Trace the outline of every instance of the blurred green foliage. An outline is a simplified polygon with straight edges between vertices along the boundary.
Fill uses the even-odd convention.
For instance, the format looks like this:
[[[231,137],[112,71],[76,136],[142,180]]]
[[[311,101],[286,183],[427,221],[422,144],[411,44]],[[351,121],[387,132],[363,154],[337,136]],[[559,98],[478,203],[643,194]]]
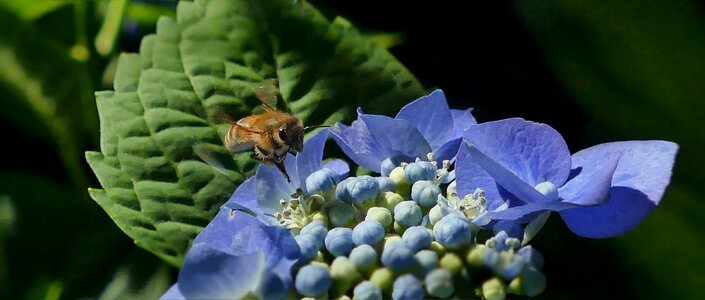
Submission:
[[[134,239],[132,225],[108,207],[116,199],[102,198],[108,214],[87,196],[86,187],[99,185],[83,158],[83,151],[101,149],[92,159],[105,155],[108,145],[99,143],[98,113],[93,90],[116,89],[115,93],[100,93],[98,102],[106,103],[123,92],[148,87],[171,88],[172,81],[146,77],[144,70],[159,65],[189,78],[198,73],[209,79],[184,90],[204,104],[204,111],[189,111],[188,119],[209,130],[204,139],[216,143],[218,129],[204,117],[223,106],[241,116],[257,110],[255,98],[245,90],[250,83],[279,74],[284,107],[313,124],[351,119],[354,106],[361,105],[368,111],[389,114],[424,91],[414,77],[385,49],[400,43],[438,39],[393,27],[398,34],[358,33],[348,21],[338,17],[333,4],[323,1],[314,4],[327,7],[325,17],[304,1],[263,1],[242,6],[228,19],[213,18],[229,10],[205,12],[213,0],[187,4],[177,14],[175,1],[102,0],[86,1],[0,0],[0,125],[9,155],[2,155],[0,175],[0,299],[72,299],[85,297],[105,299],[155,299],[173,282],[173,270],[155,256],[140,249],[114,223],[118,223]],[[533,243],[545,256],[549,287],[541,299],[592,299],[610,296],[635,299],[702,298],[705,293],[705,264],[700,257],[705,241],[703,217],[705,192],[699,189],[705,163],[700,158],[705,139],[701,124],[705,114],[705,22],[703,4],[689,0],[618,3],[602,1],[514,1],[512,16],[532,38],[519,51],[537,46],[545,64],[586,118],[585,137],[566,137],[588,145],[613,140],[644,139],[669,139],[681,144],[672,185],[659,207],[635,230],[617,239],[591,240],[574,237],[554,215]],[[213,54],[204,49],[201,56],[216,55],[218,61],[200,63],[203,67],[189,70],[182,56],[175,57],[170,35],[187,31],[194,20],[203,21],[195,36],[205,42],[217,37],[229,42]],[[453,69],[460,60],[479,58],[422,56],[463,80],[477,70]],[[178,254],[199,228],[193,228],[175,242]],[[157,31],[143,43],[140,54],[119,55],[123,51],[136,52],[140,35]],[[204,206],[197,226],[203,226],[217,204]],[[151,157],[142,144],[133,144],[133,157]],[[533,79],[534,74],[517,72],[508,75],[512,81]],[[362,11],[389,4],[402,15],[404,8],[391,3],[365,4]],[[173,122],[163,126],[178,128],[186,115],[168,115]],[[447,15],[431,15],[419,22],[446,22]],[[465,91],[478,106],[483,106],[483,95]],[[105,181],[125,176],[101,169]],[[221,95],[208,107],[204,95]],[[416,68],[418,77],[428,76],[428,69]],[[240,161],[240,173],[251,167]],[[169,92],[156,92],[171,100]],[[230,193],[223,190],[218,202]],[[120,200],[135,201],[134,195]],[[222,181],[233,189],[235,183]]]
[[[637,298],[692,298],[696,295],[705,295],[705,262],[700,257],[705,246],[704,221],[700,215],[705,209],[705,191],[699,188],[702,183],[705,164],[702,155],[705,138],[703,127],[705,115],[705,23],[702,3],[680,0],[667,2],[657,1],[642,1],[630,3],[572,1],[522,1],[516,3],[517,12],[539,44],[550,66],[569,90],[577,103],[588,115],[588,127],[594,141],[637,139],[664,139],[674,141],[680,145],[672,184],[661,204],[638,229],[604,245],[615,250],[614,256],[624,259],[624,269],[632,270],[625,281],[630,292]]]

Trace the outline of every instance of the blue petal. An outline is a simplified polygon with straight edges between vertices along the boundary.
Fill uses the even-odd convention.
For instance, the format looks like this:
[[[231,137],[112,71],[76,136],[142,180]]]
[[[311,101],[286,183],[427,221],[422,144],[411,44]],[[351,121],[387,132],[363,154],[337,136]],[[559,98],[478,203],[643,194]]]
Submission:
[[[240,184],[233,194],[229,199],[223,206],[232,209],[245,211],[245,209],[253,212],[256,214],[260,214],[262,213],[257,202],[255,188],[255,178],[251,177],[246,180]]]
[[[269,226],[248,215],[241,215],[240,219],[246,219],[241,222],[248,224],[240,227],[232,234],[231,249],[232,253],[239,255],[259,251],[263,252],[266,258],[265,265],[268,270],[274,273],[282,279],[286,285],[292,283],[291,274],[291,268],[301,255],[300,250],[298,245],[288,230],[280,226]]]
[[[344,161],[340,159],[331,159],[321,168],[327,168],[333,170],[339,176],[339,180],[341,180],[341,181],[349,176],[350,170],[349,165]]]
[[[281,206],[279,200],[283,198],[288,199],[295,191],[299,183],[298,174],[296,171],[296,159],[292,154],[288,154],[284,162],[287,172],[291,178],[291,182],[288,182],[284,176],[275,166],[262,164],[257,169],[255,177],[256,184],[255,189],[258,205],[263,213],[268,214],[273,214],[281,210]]]
[[[461,146],[457,154],[455,169],[456,183],[456,189],[459,197],[462,198],[473,193],[478,188],[482,188],[485,192],[489,207],[495,207],[505,202],[503,195],[500,195],[500,188],[494,178],[487,173],[480,165],[474,162],[467,146]]]
[[[298,175],[299,183],[299,187],[305,186],[305,181],[308,176],[314,172],[321,169],[323,155],[323,151],[328,135],[329,130],[327,128],[321,130],[307,140],[304,144],[303,151],[296,156],[296,171]]]
[[[453,132],[452,137],[461,137],[465,130],[471,126],[477,124],[477,122],[474,117],[471,113],[473,108],[466,109],[468,110],[451,109],[451,112],[453,120]]]
[[[338,123],[332,128],[331,132],[335,141],[344,153],[357,164],[369,170],[379,170],[382,162],[386,158],[381,147],[369,131],[366,124],[361,120],[355,120],[349,127],[342,124]]]
[[[455,157],[462,142],[462,138],[458,137],[458,138],[453,139],[446,142],[439,147],[433,150],[436,157],[436,161],[441,164],[443,160],[451,160]]]
[[[486,155],[473,145],[465,141],[465,147],[467,148],[469,155],[469,160],[478,165],[500,185],[519,199],[527,203],[532,203],[545,202],[549,201],[547,198],[537,191],[534,187],[529,185],[509,170],[501,165],[496,161]]]
[[[563,186],[559,188],[559,195],[564,201],[585,206],[601,204],[609,200],[612,178],[620,159],[622,153],[616,149],[611,149],[616,151],[598,151],[593,147],[581,151],[572,156],[573,170],[576,175],[572,178]]]
[[[185,298],[181,293],[178,287],[178,283],[171,285],[171,287],[158,299],[163,300],[185,300]]]
[[[385,116],[371,115],[361,115],[359,118],[365,122],[369,131],[374,138],[381,146],[385,158],[403,155],[412,158],[425,158],[432,150],[426,140],[412,124],[405,120],[399,120],[390,118]],[[372,171],[380,172],[380,165],[379,165]]]
[[[549,181],[559,187],[565,183],[570,173],[571,161],[570,153],[561,135],[548,125],[531,122],[518,118],[514,118],[479,124],[468,128],[463,137],[479,150],[510,171],[526,183],[533,187],[542,182]]]
[[[434,90],[431,94],[422,97],[408,104],[401,109],[395,118],[409,121],[423,136],[430,146],[435,149],[453,137],[453,128],[451,125],[452,115],[445,98],[445,96],[442,90]]]
[[[531,203],[523,205],[508,208],[508,209],[492,213],[490,215],[493,220],[515,220],[519,222],[526,221],[532,221],[530,220],[526,220],[524,217],[537,212],[546,211],[559,211],[580,206],[572,203],[556,201],[549,201],[547,202]]]
[[[260,221],[246,214],[230,208],[223,206],[210,223],[198,234],[194,240],[194,243],[206,243],[219,250],[227,252],[232,250],[232,240],[236,232],[245,228],[252,226],[259,226]]]
[[[264,267],[264,256],[261,252],[257,252],[238,256],[218,250],[205,243],[196,243],[187,254],[179,274],[179,289],[186,298],[199,299],[239,299],[258,286]]]
[[[603,144],[590,148],[589,151],[606,152],[619,151],[623,153],[612,178],[612,187],[609,202],[598,206],[577,208],[562,211],[561,216],[571,230],[580,236],[594,238],[604,238],[617,236],[634,228],[658,205],[670,180],[673,165],[678,146],[674,143],[663,141],[629,141]]]

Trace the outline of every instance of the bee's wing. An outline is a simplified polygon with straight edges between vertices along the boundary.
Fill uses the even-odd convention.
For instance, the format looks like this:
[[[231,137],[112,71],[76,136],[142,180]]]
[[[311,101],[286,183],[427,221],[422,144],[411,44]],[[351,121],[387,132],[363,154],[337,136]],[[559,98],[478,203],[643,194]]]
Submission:
[[[239,178],[241,176],[232,170],[236,168],[232,159],[232,156],[228,153],[222,153],[222,151],[217,151],[223,148],[215,145],[204,143],[193,145],[192,148],[194,153],[206,163],[219,172],[223,174],[232,180]]]
[[[261,102],[266,111],[275,111],[276,109],[278,85],[278,79],[266,79],[261,82],[254,84],[254,92],[256,96]]]
[[[227,146],[230,151],[236,153],[251,150],[257,142],[257,138],[265,133],[252,127],[252,124],[258,116],[254,116],[248,116],[233,123],[226,134],[225,139],[226,148]]]

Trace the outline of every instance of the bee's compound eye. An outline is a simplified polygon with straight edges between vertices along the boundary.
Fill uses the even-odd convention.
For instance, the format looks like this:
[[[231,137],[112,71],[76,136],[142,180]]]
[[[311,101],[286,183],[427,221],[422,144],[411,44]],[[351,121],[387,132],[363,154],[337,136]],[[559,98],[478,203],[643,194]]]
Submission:
[[[279,137],[282,141],[286,141],[288,137],[288,135],[285,128],[280,128],[279,131]]]

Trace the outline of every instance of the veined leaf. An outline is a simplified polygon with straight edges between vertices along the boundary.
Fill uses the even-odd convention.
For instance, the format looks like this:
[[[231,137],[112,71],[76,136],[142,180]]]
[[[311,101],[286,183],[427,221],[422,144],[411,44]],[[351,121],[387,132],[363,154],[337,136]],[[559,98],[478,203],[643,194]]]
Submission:
[[[215,125],[208,120],[222,109],[238,118],[251,114],[258,105],[252,85],[268,78],[278,78],[283,105],[309,125],[353,118],[355,106],[362,105],[370,112],[391,113],[408,101],[423,94],[422,86],[389,52],[359,35],[356,30],[340,19],[330,22],[305,1],[211,1],[179,2],[176,20],[164,16],[158,21],[156,34],[144,37],[139,54],[123,54],[119,59],[113,91],[97,92],[96,96],[101,124],[101,152],[87,152],[86,157],[104,189],[89,190],[94,200],[100,204],[121,229],[139,245],[174,265],[179,265],[190,242],[215,213],[253,166],[251,161],[238,159],[233,162],[235,176],[231,179],[199,160],[192,149],[195,144],[206,144],[225,152],[221,139],[224,127]]]

